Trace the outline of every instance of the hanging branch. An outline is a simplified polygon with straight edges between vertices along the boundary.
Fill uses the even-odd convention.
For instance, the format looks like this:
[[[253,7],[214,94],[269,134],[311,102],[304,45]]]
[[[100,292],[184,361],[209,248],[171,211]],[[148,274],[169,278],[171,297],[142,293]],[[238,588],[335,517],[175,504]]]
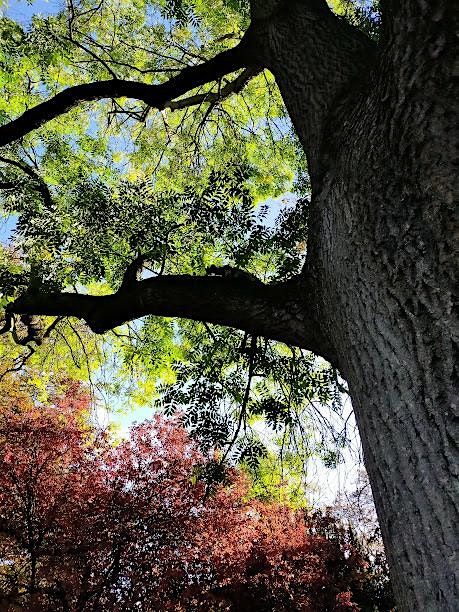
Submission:
[[[247,409],[250,396],[251,386],[255,371],[256,353],[258,338],[257,336],[252,336],[250,346],[248,353],[248,367],[247,382],[243,399],[241,405],[238,422],[234,434],[225,451],[219,463],[222,467],[238,438],[243,424],[247,416]]]

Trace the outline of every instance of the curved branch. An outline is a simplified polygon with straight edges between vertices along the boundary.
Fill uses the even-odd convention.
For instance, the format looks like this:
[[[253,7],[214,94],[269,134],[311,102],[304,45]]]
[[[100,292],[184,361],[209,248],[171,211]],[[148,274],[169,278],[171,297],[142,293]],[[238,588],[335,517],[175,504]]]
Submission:
[[[185,318],[237,328],[252,334],[266,337],[322,353],[317,335],[317,326],[298,304],[298,289],[296,280],[270,285],[241,278],[236,279],[211,276],[198,277],[187,275],[174,276],[162,276],[131,283],[112,295],[94,296],[70,293],[55,293],[51,294],[29,293],[20,297],[8,307],[9,313],[78,317],[85,320],[94,333],[103,333],[134,319],[148,315]]]
[[[0,162],[13,166],[19,169],[33,180],[36,185],[36,189],[41,195],[46,205],[51,209],[53,205],[52,197],[47,184],[39,174],[31,167],[27,163],[6,157],[0,155]]]
[[[180,73],[164,83],[158,84],[147,84],[139,82],[114,79],[88,83],[67,88],[46,101],[26,111],[19,117],[0,127],[0,146],[14,142],[49,121],[67,112],[81,103],[109,98],[126,97],[143,101],[150,106],[162,110],[172,100],[195,88],[220,78],[227,74],[238,70],[246,66],[249,61],[247,34],[237,46],[229,50],[224,51],[206,62],[195,66],[189,66],[183,69]]]

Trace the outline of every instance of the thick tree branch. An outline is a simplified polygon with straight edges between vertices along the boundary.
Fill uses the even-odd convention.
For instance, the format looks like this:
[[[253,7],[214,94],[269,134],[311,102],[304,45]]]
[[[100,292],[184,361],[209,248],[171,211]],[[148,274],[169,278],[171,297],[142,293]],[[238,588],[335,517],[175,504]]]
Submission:
[[[179,100],[173,100],[165,104],[165,107],[173,111],[204,103],[208,103],[214,105],[220,102],[231,95],[239,93],[252,78],[260,72],[260,69],[254,68],[247,68],[235,79],[225,84],[219,91],[193,95]]]
[[[102,333],[134,319],[147,315],[177,317],[234,327],[256,335],[263,336],[320,352],[316,326],[297,304],[298,290],[296,281],[270,285],[245,279],[238,279],[209,276],[199,277],[182,275],[178,276],[162,276],[131,283],[114,294],[105,296],[93,296],[70,293],[57,293],[51,294],[29,293],[20,297],[8,307],[9,313],[77,317],[85,320],[94,332]]]
[[[16,185],[19,183],[12,181],[0,181],[0,189],[5,190],[9,190],[13,189],[18,186]]]
[[[158,84],[149,84],[115,79],[88,83],[67,88],[50,99],[26,111],[19,117],[0,127],[0,147],[13,142],[24,136],[49,121],[65,113],[81,103],[109,98],[126,97],[143,101],[153,108],[162,109],[166,107],[170,101],[197,87],[220,78],[227,74],[247,66],[250,62],[250,53],[248,53],[247,33],[238,45],[232,49],[224,51],[205,63],[184,68],[180,73],[164,83]]]

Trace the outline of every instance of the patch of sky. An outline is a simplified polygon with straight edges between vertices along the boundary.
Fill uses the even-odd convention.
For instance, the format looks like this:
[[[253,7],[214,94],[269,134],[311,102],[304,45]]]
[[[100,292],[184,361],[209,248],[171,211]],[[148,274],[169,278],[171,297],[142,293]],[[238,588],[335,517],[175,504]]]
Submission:
[[[255,124],[254,129],[270,129],[273,136],[274,140],[279,140],[291,135],[292,131],[292,127],[291,120],[287,117],[280,117],[276,118],[269,118],[261,119]]]
[[[23,0],[7,0],[3,6],[2,14],[16,21],[26,27],[29,27],[32,21],[33,17],[39,15],[43,16],[54,15],[60,12],[64,8],[64,4],[62,0],[37,0],[30,2]]]
[[[259,221],[268,228],[274,228],[277,219],[280,213],[287,208],[293,206],[295,202],[295,195],[292,193],[286,193],[281,196],[276,198],[269,198],[258,206],[259,216]]]
[[[136,149],[136,146],[132,137],[127,133],[122,133],[117,135],[110,135],[108,145],[111,150],[115,152],[119,152],[120,151],[126,154],[134,153]]]
[[[15,215],[11,215],[6,218],[0,218],[0,242],[2,245],[6,245],[11,242],[14,232],[16,228],[17,222],[18,217]]]
[[[130,428],[136,424],[140,424],[145,421],[152,418],[157,412],[152,405],[140,406],[130,406],[128,405],[124,408],[118,408],[109,412],[101,406],[98,407],[96,417],[98,424],[104,426],[110,425],[115,428],[116,434],[120,437],[124,438],[128,437]]]
[[[162,25],[166,27],[170,26],[170,19],[165,16],[159,9],[157,6],[149,5],[146,8],[146,24],[153,26]]]

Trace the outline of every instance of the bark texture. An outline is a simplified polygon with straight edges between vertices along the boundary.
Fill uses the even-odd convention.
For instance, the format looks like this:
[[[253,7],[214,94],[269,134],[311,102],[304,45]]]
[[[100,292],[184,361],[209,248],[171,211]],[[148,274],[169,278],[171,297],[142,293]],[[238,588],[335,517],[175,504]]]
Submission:
[[[321,313],[321,331],[331,344],[336,364],[349,382],[400,610],[451,611],[458,609],[458,524],[458,406],[455,356],[457,349],[457,319],[453,310],[455,260],[454,175],[454,112],[453,69],[455,12],[451,2],[409,3],[388,7],[385,46],[377,56],[370,50],[363,56],[365,47],[346,25],[331,16],[321,18],[317,36],[306,36],[317,13],[307,11],[307,3],[299,3],[271,28],[271,66],[308,157],[313,182],[312,217],[307,266],[303,274],[313,288],[316,311]],[[318,77],[323,84],[322,92],[314,86]]]
[[[453,310],[457,224],[454,205],[457,188],[451,177],[457,177],[454,74],[458,10],[453,0],[383,0],[382,5],[384,22],[383,37],[379,47],[330,11],[324,0],[252,1],[252,24],[241,48],[164,86],[155,101],[143,91],[132,94],[164,108],[175,95],[243,66],[248,69],[242,81],[263,65],[273,71],[308,159],[312,188],[307,264],[301,276],[285,287],[215,278],[178,277],[137,282],[110,297],[25,295],[10,307],[11,313],[71,315],[83,317],[98,332],[144,314],[181,316],[229,325],[309,348],[333,362],[349,382],[400,612],[453,612],[458,609],[459,521],[457,354],[458,334],[457,313]],[[18,120],[0,130],[7,142],[50,119],[49,109],[60,115],[69,99],[79,102],[74,91]],[[104,92],[113,85],[101,84]]]

